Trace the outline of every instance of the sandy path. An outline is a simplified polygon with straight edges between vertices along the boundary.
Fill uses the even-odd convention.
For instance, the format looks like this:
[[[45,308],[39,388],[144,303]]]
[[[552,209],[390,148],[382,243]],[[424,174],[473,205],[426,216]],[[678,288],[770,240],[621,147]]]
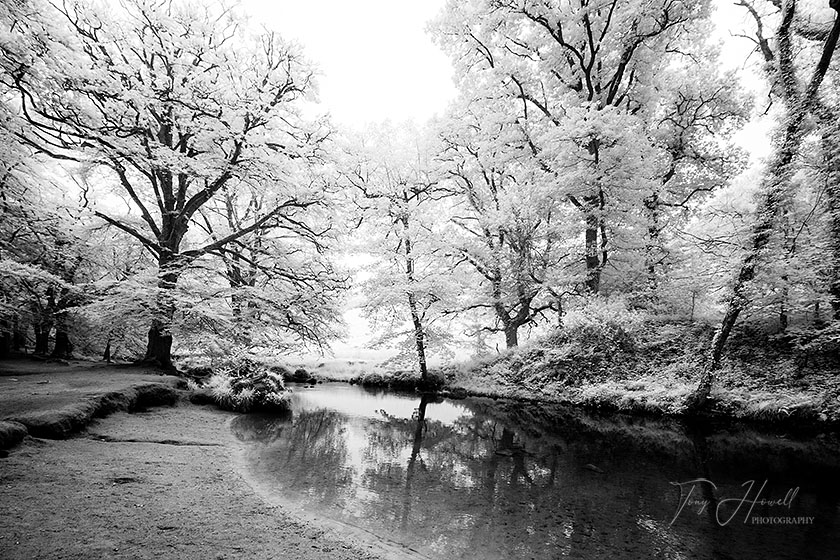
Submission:
[[[13,560],[88,558],[151,559],[356,559],[373,558],[374,546],[292,516],[281,505],[262,500],[240,474],[241,447],[227,426],[233,415],[209,408],[183,404],[174,408],[157,408],[141,414],[119,413],[93,423],[86,432],[66,441],[28,439],[0,462],[0,559]]]

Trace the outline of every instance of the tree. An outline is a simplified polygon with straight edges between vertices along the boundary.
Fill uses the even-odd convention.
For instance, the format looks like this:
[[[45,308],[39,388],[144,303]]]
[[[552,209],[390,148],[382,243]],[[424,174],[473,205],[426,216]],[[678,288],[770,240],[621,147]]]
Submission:
[[[33,1],[31,12],[2,24],[13,32],[4,42],[4,87],[16,93],[26,125],[15,132],[28,145],[59,160],[80,161],[103,170],[103,186],[112,196],[96,204],[94,212],[100,219],[132,236],[152,255],[158,267],[157,294],[145,358],[171,368],[172,324],[176,303],[171,294],[186,268],[205,255],[222,255],[236,241],[253,232],[286,226],[292,233],[319,201],[321,185],[289,183],[282,180],[317,154],[329,131],[320,123],[309,123],[298,115],[299,104],[311,90],[313,72],[297,51],[273,33],[251,34],[230,8],[211,9],[169,1],[130,0],[114,8],[83,2],[59,6]],[[265,204],[261,213],[246,226],[213,240],[199,235],[195,223],[202,209],[227,190],[247,182],[282,185]],[[121,212],[119,200],[128,211]]]
[[[440,238],[445,206],[440,203],[448,194],[440,185],[439,172],[431,158],[433,152],[425,132],[408,125],[398,128],[386,123],[371,130],[350,149],[345,179],[356,191],[356,202],[371,241],[363,245],[377,260],[372,277],[366,282],[367,302],[365,308],[368,316],[386,317],[384,343],[410,341],[423,383],[428,381],[428,359],[430,350],[440,351],[445,344],[443,333],[433,328],[433,324],[441,319],[446,303],[452,299],[453,287],[444,264],[442,244]],[[401,327],[410,322],[408,333]]]
[[[484,327],[487,331],[504,333],[507,348],[519,345],[519,328],[533,323],[543,313],[559,305],[557,287],[571,282],[568,274],[564,277],[558,271],[570,253],[568,225],[572,221],[559,203],[551,179],[529,156],[528,146],[519,126],[508,123],[495,112],[495,103],[467,101],[455,110],[458,115],[442,133],[444,149],[440,156],[443,167],[449,177],[448,187],[456,196],[451,224],[455,227],[449,244],[457,265],[470,267],[479,280],[479,292],[470,297],[459,307],[460,311],[489,311],[494,319],[493,325]]]
[[[87,234],[79,220],[79,213],[63,203],[55,188],[45,176],[36,172],[38,160],[18,153],[19,158],[8,160],[0,190],[0,261],[2,265],[0,280],[4,300],[0,316],[8,342],[7,350],[21,351],[26,345],[26,335],[30,325],[34,332],[34,354],[56,358],[70,358],[72,353],[70,309],[81,302],[81,292],[76,285],[88,280],[93,255],[86,241]],[[52,351],[49,344],[54,331],[55,342]],[[9,138],[12,147],[16,143],[14,138]]]
[[[434,28],[439,42],[451,53],[464,88],[482,92],[475,98],[504,97],[509,123],[519,125],[526,145],[545,172],[555,175],[556,188],[578,212],[583,232],[584,287],[591,293],[601,292],[602,274],[616,252],[641,245],[639,220],[647,208],[651,248],[656,245],[659,228],[657,215],[662,205],[656,195],[671,179],[667,171],[693,148],[682,149],[662,138],[651,138],[659,103],[672,95],[659,93],[655,86],[664,84],[656,78],[685,58],[694,56],[691,46],[701,40],[704,26],[708,21],[709,3],[663,0],[654,2],[586,1],[548,3],[529,0],[476,0],[465,3],[451,3]],[[671,154],[671,162],[662,163],[662,149],[669,147],[680,152]],[[676,197],[666,203],[678,204],[686,199]],[[657,258],[651,249],[650,262]]]
[[[674,250],[668,248],[669,243],[674,243],[676,228],[696,215],[701,202],[711,193],[719,190],[744,168],[744,155],[731,141],[732,132],[745,123],[750,109],[749,96],[739,88],[735,75],[706,69],[720,65],[718,50],[705,47],[686,55],[679,66],[663,69],[656,77],[657,101],[644,109],[647,134],[658,153],[659,166],[650,184],[650,190],[643,199],[646,227],[644,263],[647,280],[647,298],[659,300],[661,283],[667,280],[667,270],[675,264]]]
[[[725,344],[739,316],[749,303],[747,292],[750,282],[755,278],[758,262],[775,232],[780,216],[790,208],[792,196],[791,181],[795,161],[806,132],[806,119],[814,111],[817,104],[819,89],[826,74],[840,35],[840,17],[835,17],[834,24],[826,40],[819,60],[812,72],[804,91],[799,87],[794,64],[792,48],[793,24],[796,8],[796,0],[786,0],[783,5],[782,15],[776,37],[778,44],[778,78],[786,105],[781,134],[763,178],[760,197],[749,246],[741,264],[725,314],[715,334],[707,361],[698,387],[689,404],[690,408],[700,408],[706,403],[712,388],[714,373],[718,368]],[[830,4],[834,10],[840,12],[840,2],[832,0]]]
[[[346,282],[334,268],[326,254],[327,244],[334,239],[333,228],[324,214],[308,221],[290,211],[285,223],[270,229],[259,228],[237,239],[218,253],[222,266],[213,267],[230,287],[226,292],[232,317],[231,338],[239,349],[268,348],[275,347],[290,336],[298,343],[309,344],[322,348],[337,334],[336,325],[341,322],[336,306],[338,294],[346,288]],[[221,199],[201,210],[202,222],[198,225],[214,240],[248,228],[259,219],[272,198],[272,191],[278,186],[257,184],[223,190]],[[300,182],[324,182],[323,193],[328,193],[327,178],[311,175],[295,179]],[[323,200],[322,210],[328,203]]]

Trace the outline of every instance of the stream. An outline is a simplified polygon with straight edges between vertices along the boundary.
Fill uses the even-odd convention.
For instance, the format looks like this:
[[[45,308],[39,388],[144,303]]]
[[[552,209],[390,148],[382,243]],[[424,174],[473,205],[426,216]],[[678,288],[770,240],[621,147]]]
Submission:
[[[767,433],[744,427],[693,428],[673,419],[647,419],[617,415],[592,416],[571,408],[486,399],[447,400],[375,390],[338,383],[327,383],[312,387],[294,386],[293,409],[289,416],[243,415],[235,419],[231,429],[246,445],[246,467],[263,488],[306,512],[358,528],[416,554],[435,559],[649,559],[840,559],[840,446],[835,435]]]

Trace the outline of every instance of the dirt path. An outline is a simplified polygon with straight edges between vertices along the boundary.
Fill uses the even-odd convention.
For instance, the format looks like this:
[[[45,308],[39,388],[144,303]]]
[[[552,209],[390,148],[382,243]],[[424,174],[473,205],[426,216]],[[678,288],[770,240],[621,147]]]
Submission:
[[[4,560],[63,559],[262,559],[374,559],[374,546],[294,517],[279,505],[263,501],[240,474],[238,455],[242,449],[227,426],[233,415],[205,407],[183,404],[172,408],[157,408],[138,414],[119,413],[93,422],[85,432],[65,441],[28,438],[0,462],[0,555]]]

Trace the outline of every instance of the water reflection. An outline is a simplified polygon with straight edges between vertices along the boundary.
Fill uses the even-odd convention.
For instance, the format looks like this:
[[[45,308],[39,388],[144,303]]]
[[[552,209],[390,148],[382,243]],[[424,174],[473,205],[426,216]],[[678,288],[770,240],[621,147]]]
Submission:
[[[248,459],[252,474],[279,494],[313,512],[362,527],[433,558],[674,558],[832,558],[838,554],[838,462],[834,440],[807,445],[753,434],[714,434],[651,421],[592,419],[561,410],[481,400],[451,402],[368,391],[345,385],[326,385],[297,392],[291,418],[244,416],[236,419],[233,429],[239,438],[250,442]],[[814,517],[814,523],[803,526],[744,524],[746,507],[725,527],[716,522],[715,507],[720,500],[745,494],[744,481],[769,479],[761,497],[778,498],[797,485],[800,490],[790,507],[755,504],[753,516]],[[680,489],[670,483],[703,477],[716,485],[699,484],[691,502],[671,525],[680,501]],[[737,504],[733,501],[721,508],[726,518]]]

